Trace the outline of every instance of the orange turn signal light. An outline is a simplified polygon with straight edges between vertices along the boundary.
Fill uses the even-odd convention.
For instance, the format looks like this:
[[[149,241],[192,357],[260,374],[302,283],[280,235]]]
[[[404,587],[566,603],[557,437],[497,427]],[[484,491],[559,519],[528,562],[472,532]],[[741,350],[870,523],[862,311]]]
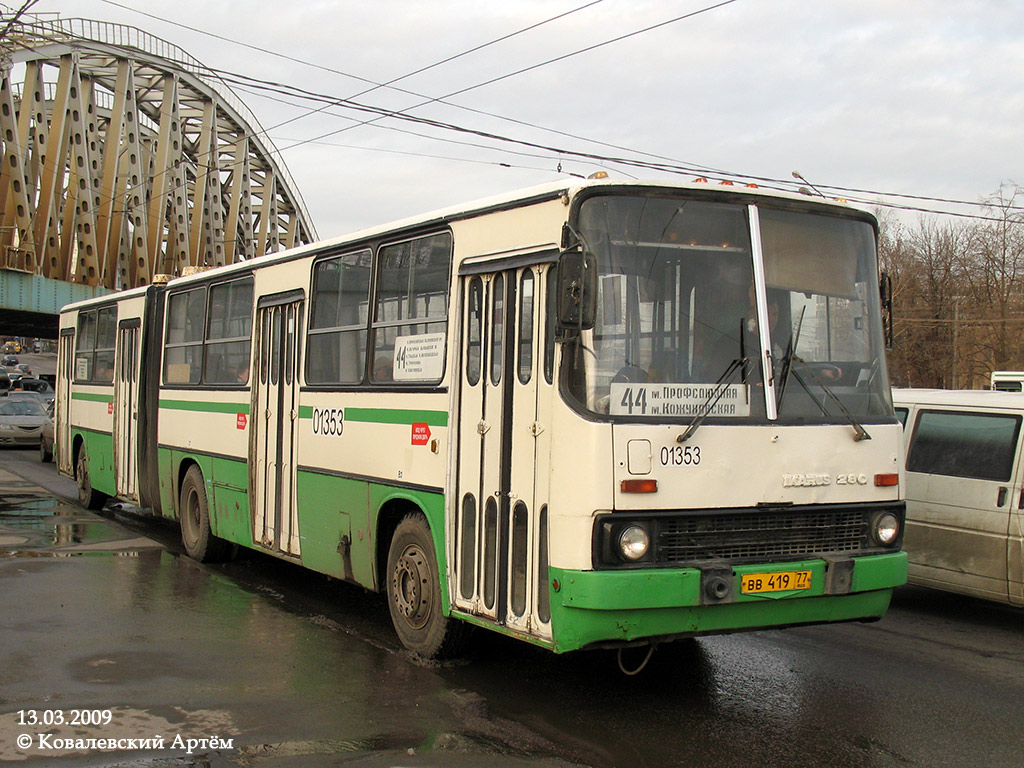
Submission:
[[[622,480],[620,484],[620,490],[624,493],[654,493],[658,491],[658,481],[654,479],[629,479],[627,480]]]
[[[874,485],[877,487],[888,487],[897,486],[899,481],[899,476],[895,473],[890,473],[886,474],[876,474],[874,477]]]

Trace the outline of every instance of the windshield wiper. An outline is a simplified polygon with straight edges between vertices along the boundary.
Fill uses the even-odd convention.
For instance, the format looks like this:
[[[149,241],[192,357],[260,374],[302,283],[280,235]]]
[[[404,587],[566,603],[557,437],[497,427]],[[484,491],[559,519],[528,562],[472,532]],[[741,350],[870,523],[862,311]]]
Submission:
[[[855,431],[854,440],[859,441],[872,438],[841,400],[825,382],[819,377],[811,366],[801,357],[793,355],[792,361],[800,363],[826,395],[832,398]],[[822,402],[818,400],[800,374],[791,368],[792,375],[798,381],[825,416],[830,415],[828,410]]]
[[[717,380],[713,389],[695,417],[691,421],[684,432],[677,437],[677,442],[682,443],[689,439],[696,431],[724,394],[732,383],[732,379],[737,371],[742,371],[742,381],[746,385],[748,373],[749,359],[745,353],[745,349],[743,329],[743,320],[741,317],[739,340],[740,356],[731,362]]]
[[[801,310],[796,327],[790,338],[782,363],[782,367],[780,375],[781,380],[777,403],[777,410],[781,412],[782,404],[791,368],[792,359],[798,344],[799,337],[802,329],[802,324],[806,307],[805,305]]]
[[[715,383],[715,387],[700,408],[699,412],[687,425],[683,433],[676,438],[676,442],[686,442],[715,408],[732,381],[736,371],[742,371],[742,376],[740,380],[745,386],[751,363],[751,358],[746,355],[746,346],[743,342],[743,330],[744,322],[742,317],[739,317],[739,356],[732,361]],[[750,391],[744,393],[750,403]]]

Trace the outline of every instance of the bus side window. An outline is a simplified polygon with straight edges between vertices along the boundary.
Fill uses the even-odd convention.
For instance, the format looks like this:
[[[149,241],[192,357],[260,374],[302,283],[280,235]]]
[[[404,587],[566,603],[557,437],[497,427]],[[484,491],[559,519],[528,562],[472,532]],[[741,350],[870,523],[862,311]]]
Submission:
[[[87,381],[92,378],[93,368],[93,352],[95,348],[96,332],[96,313],[92,311],[80,312],[78,319],[78,326],[76,338],[75,369],[75,381]]]
[[[184,384],[197,384],[200,380],[202,370],[202,352],[204,337],[206,314],[206,288],[202,287],[171,295],[168,299],[167,323],[165,338],[164,379],[167,383]]]
[[[312,384],[358,384],[363,381],[366,364],[368,306],[372,254],[369,249],[319,262],[314,269],[311,315],[308,343],[306,381]]]
[[[83,311],[79,316],[75,358],[75,381],[97,383],[112,383],[114,371],[114,350],[116,339],[117,307],[106,307],[95,310]]]
[[[895,412],[898,419],[905,429],[909,410],[908,408],[900,407],[896,407]]]
[[[251,338],[253,283],[252,277],[215,285],[210,290],[209,321],[205,349],[205,366],[204,383],[231,384],[245,384],[248,380]]]
[[[373,366],[371,382],[437,383],[445,373],[448,291],[452,253],[452,240],[449,233],[445,232],[380,247],[378,255],[377,293],[374,311],[372,352]]]
[[[112,383],[114,372],[114,354],[116,341],[117,323],[117,307],[108,307],[99,310],[98,315],[96,344],[95,361],[93,372],[94,380],[105,383]]]

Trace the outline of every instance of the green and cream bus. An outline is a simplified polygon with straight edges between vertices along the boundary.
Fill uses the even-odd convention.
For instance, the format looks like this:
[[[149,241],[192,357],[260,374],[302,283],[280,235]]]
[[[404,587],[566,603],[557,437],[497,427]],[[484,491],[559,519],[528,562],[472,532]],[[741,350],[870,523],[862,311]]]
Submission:
[[[61,315],[56,445],[60,472],[77,478],[83,503],[95,507],[116,496],[180,521],[186,553],[200,560],[223,558],[242,545],[384,593],[401,642],[424,656],[452,653],[468,624],[484,626],[558,651],[658,642],[703,634],[882,617],[894,587],[905,582],[900,443],[886,372],[874,218],[842,203],[739,186],[596,181],[540,187],[70,306]]]

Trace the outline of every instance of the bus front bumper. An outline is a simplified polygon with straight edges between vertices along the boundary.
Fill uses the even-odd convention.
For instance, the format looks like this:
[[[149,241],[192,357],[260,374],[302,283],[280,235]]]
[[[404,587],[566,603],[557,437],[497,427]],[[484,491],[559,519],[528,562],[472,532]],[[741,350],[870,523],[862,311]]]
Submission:
[[[648,640],[663,640],[702,635],[806,624],[879,619],[886,613],[893,588],[907,582],[907,556],[905,551],[829,562],[819,559],[765,565],[753,564],[714,569],[676,568],[593,571],[550,569],[553,646],[557,653],[589,647],[614,646]],[[803,589],[743,595],[740,585],[743,575],[780,573],[810,570],[810,587]],[[719,599],[709,595],[709,576],[726,582],[726,595]]]

